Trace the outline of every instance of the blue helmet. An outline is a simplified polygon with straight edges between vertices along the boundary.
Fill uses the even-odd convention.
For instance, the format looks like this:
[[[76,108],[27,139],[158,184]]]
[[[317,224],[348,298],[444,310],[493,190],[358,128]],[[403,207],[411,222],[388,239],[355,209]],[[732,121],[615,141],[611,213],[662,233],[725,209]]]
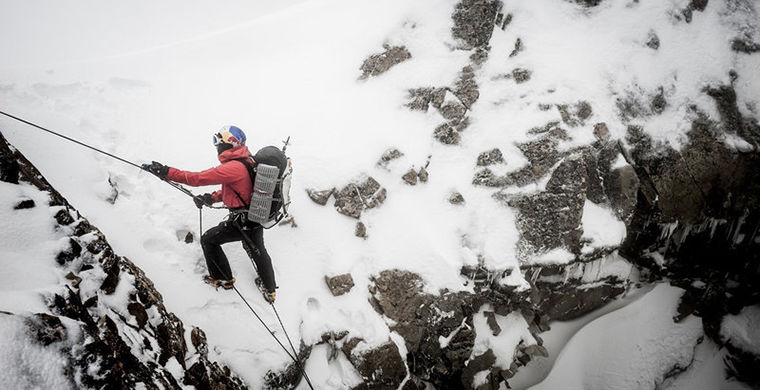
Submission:
[[[244,132],[239,128],[235,126],[225,126],[217,133],[213,135],[213,142],[215,146],[222,144],[229,144],[235,147],[245,145],[246,140],[246,136]]]

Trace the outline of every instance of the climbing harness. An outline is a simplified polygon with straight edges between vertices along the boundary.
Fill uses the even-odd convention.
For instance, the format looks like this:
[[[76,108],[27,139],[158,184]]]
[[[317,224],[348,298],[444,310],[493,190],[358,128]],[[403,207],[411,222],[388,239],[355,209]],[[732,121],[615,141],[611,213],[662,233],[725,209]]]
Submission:
[[[275,307],[273,302],[269,302],[273,309],[293,352],[291,353],[252,307],[247,300],[233,283],[232,288],[263,326],[281,347],[285,352],[294,362],[306,381],[311,390],[315,389],[297,357],[298,355]],[[52,134],[69,141],[85,147],[142,170],[144,169],[142,166],[72,138],[48,129],[0,110],[0,114],[28,125]],[[184,187],[176,183],[169,181],[164,178],[159,178],[164,182],[179,190],[190,197],[194,197],[191,191]],[[199,208],[199,226],[201,235],[203,231],[202,208]],[[248,236],[241,229],[241,233],[249,246],[253,244]],[[210,207],[213,208],[224,208],[222,207]]]

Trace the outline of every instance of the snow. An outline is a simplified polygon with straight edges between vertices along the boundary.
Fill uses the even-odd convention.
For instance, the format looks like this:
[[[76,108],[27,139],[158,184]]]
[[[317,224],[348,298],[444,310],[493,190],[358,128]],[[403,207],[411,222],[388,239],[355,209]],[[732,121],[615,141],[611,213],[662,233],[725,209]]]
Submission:
[[[661,384],[674,367],[687,367],[692,363],[698,341],[704,336],[700,319],[691,315],[678,323],[673,322],[678,302],[684,290],[661,283],[644,296],[627,306],[595,320],[578,331],[567,344],[560,354],[549,376],[542,383],[530,388],[535,390],[556,388],[573,389],[634,389],[647,388]]]
[[[515,145],[535,139],[526,130],[560,118],[556,110],[542,111],[537,105],[589,101],[594,113],[585,124],[568,131],[573,139],[560,146],[563,150],[593,142],[593,123],[605,121],[614,140],[624,135],[627,124],[619,120],[614,101],[632,91],[654,92],[662,85],[669,103],[662,115],[634,120],[657,139],[678,147],[689,129],[690,104],[717,118],[714,101],[701,92],[705,86],[729,82],[728,68],[741,75],[735,84],[741,113],[757,117],[758,57],[732,53],[726,43],[738,27],[754,20],[736,20],[722,2],[711,2],[688,23],[676,19],[686,0],[606,1],[591,10],[556,0],[510,1],[503,6],[514,18],[506,30],[495,29],[489,59],[476,74],[481,96],[471,109],[472,123],[458,146],[441,145],[430,136],[442,119],[437,112],[411,112],[404,107],[408,88],[452,85],[471,53],[456,47],[450,32],[454,0],[389,1],[351,0],[302,1],[179,1],[125,3],[88,0],[75,4],[6,0],[0,18],[0,108],[136,163],[156,160],[182,169],[199,170],[218,164],[209,136],[223,125],[236,124],[247,133],[251,150],[292,137],[288,152],[294,163],[293,206],[297,228],[277,227],[264,234],[279,284],[277,307],[291,337],[313,343],[327,330],[345,330],[375,346],[393,337],[385,321],[367,303],[369,278],[382,270],[396,268],[420,273],[429,292],[466,290],[458,270],[481,261],[487,269],[512,271],[504,283],[527,288],[515,254],[518,237],[515,212],[492,198],[494,190],[471,186],[477,154],[498,146],[507,163],[493,169],[499,173],[518,169],[528,162]],[[184,244],[187,231],[199,237],[198,212],[186,196],[130,166],[2,117],[0,129],[80,212],[105,233],[115,252],[132,260],[154,281],[168,308],[184,321],[186,330],[199,325],[208,335],[211,358],[228,365],[253,388],[261,387],[265,371],[283,367],[289,359],[234,293],[213,290],[200,282],[206,268],[198,243]],[[45,195],[29,187],[0,184],[1,311],[46,311],[41,296],[62,282],[61,271],[48,262],[64,246],[46,208],[12,211],[15,201],[27,196],[44,205]],[[370,235],[365,241],[353,236],[356,221],[309,201],[305,189],[341,187],[366,174],[375,178],[389,191],[386,203],[361,215]],[[591,248],[619,244],[626,230],[608,209],[586,202],[582,226]],[[239,288],[278,336],[282,334],[270,308],[260,299],[250,262],[238,243],[225,246]],[[306,367],[316,387],[346,388],[359,381],[346,361],[329,361],[322,346],[316,347]],[[407,46],[413,57],[378,77],[357,81],[364,58],[383,51],[383,44]],[[500,345],[500,359],[508,359],[525,325],[508,316],[500,339],[479,338],[479,346]],[[351,272],[356,285],[349,294],[333,298],[322,276]],[[412,167],[418,169],[429,161],[430,181],[409,187],[400,177]],[[568,263],[574,256],[561,248],[535,259],[535,264]],[[405,155],[384,169],[375,164],[388,147],[398,147]],[[531,81],[522,84],[500,77],[518,66],[532,71]],[[203,210],[204,230],[223,219],[224,211]],[[599,264],[619,276],[631,270],[613,258]],[[663,43],[657,52],[643,45],[652,29]],[[465,206],[454,206],[445,201],[453,190],[463,193]],[[527,49],[513,58],[507,58],[519,36]],[[535,183],[509,192],[540,191],[548,178]],[[109,178],[120,190],[115,205],[105,201],[112,193]],[[118,290],[109,303],[116,307],[127,292]],[[726,141],[740,149],[747,146],[733,137]],[[98,276],[81,289],[92,292]],[[200,194],[215,188],[192,189]]]
[[[584,253],[590,252],[596,247],[613,247],[619,245],[624,239],[626,235],[626,230],[625,223],[619,220],[612,211],[604,207],[598,205],[586,199],[584,206],[582,219],[583,231],[582,239],[590,240],[582,249]]]
[[[512,312],[505,316],[495,314],[496,321],[502,331],[498,336],[494,336],[492,331],[486,322],[486,318],[483,312],[493,310],[487,305],[481,308],[473,320],[476,336],[472,351],[472,357],[481,355],[489,349],[491,349],[496,357],[496,361],[495,365],[505,370],[510,368],[517,346],[522,343],[526,345],[536,344],[535,340],[528,329],[528,325],[523,316],[517,312]]]
[[[0,368],[0,387],[7,389],[71,389],[75,388],[66,375],[68,359],[63,356],[58,345],[54,344],[49,347],[45,347],[31,337],[28,332],[27,326],[21,318],[0,312]]]
[[[735,315],[726,315],[723,319],[720,331],[721,337],[731,343],[731,344],[755,355],[760,356],[760,305],[744,307],[741,312]]]

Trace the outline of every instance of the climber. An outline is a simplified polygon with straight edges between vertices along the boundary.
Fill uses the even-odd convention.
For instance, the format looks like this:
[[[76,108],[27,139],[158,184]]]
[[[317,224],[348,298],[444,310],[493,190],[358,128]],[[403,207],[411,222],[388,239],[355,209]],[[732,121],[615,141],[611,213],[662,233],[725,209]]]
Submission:
[[[150,164],[143,164],[143,168],[162,179],[193,186],[201,186],[221,184],[222,190],[195,196],[193,199],[197,207],[210,206],[220,201],[230,210],[228,217],[218,225],[207,230],[201,237],[201,246],[205,257],[209,275],[205,276],[204,281],[218,288],[233,289],[234,281],[228,260],[220,245],[235,241],[242,241],[243,247],[255,263],[263,289],[264,298],[272,304],[275,299],[275,279],[270,257],[265,248],[263,238],[263,229],[260,224],[249,221],[247,217],[248,204],[244,199],[251,199],[252,179],[246,164],[253,166],[254,162],[246,145],[246,136],[242,130],[234,126],[226,126],[212,137],[221,165],[199,172],[191,172],[169,167],[155,161]],[[243,234],[247,235],[250,239],[246,239]]]

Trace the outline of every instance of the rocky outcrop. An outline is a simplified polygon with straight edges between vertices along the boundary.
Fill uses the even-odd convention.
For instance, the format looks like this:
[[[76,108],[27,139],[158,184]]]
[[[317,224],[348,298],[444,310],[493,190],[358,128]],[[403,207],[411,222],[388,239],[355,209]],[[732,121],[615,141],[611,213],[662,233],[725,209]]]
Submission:
[[[475,48],[487,45],[490,40],[496,21],[497,14],[501,6],[501,2],[497,0],[463,0],[456,5],[452,18],[454,22],[452,29],[452,35],[456,38],[462,40],[468,48]]]
[[[727,145],[726,137],[738,136],[750,145],[754,145],[760,132],[755,122],[743,119],[735,105],[735,95],[729,85],[706,89],[715,100],[723,120],[718,123],[701,114],[692,124],[688,144],[678,151],[656,143],[638,128],[629,126],[627,157],[632,164],[641,184],[632,218],[628,225],[629,233],[620,253],[647,271],[652,279],[665,277],[688,292],[688,299],[682,299],[683,311],[702,317],[706,334],[720,345],[718,331],[722,317],[727,313],[735,314],[743,308],[760,301],[760,266],[760,239],[757,232],[760,221],[760,158],[757,152],[743,152]],[[733,358],[743,360],[740,355]]]
[[[325,276],[325,281],[329,289],[333,296],[339,296],[349,292],[354,285],[354,282],[351,274],[347,273],[331,277]]]
[[[354,183],[350,183],[334,195],[336,199],[335,204],[336,210],[340,213],[357,219],[360,217],[363,210],[374,208],[380,205],[385,201],[387,194],[386,189],[382,187],[373,177],[365,177],[362,181],[358,181]]]
[[[193,350],[189,349],[185,337],[185,327],[181,320],[166,310],[161,295],[147,276],[129,260],[115,254],[102,233],[83,218],[22,154],[10,146],[0,133],[0,157],[3,181],[10,183],[27,182],[50,194],[49,204],[33,206],[50,208],[57,229],[69,235],[69,247],[50,260],[52,266],[59,266],[68,274],[58,293],[48,297],[50,312],[26,317],[31,333],[43,345],[62,343],[68,339],[73,346],[62,352],[71,370],[68,374],[76,388],[165,388],[178,389],[184,386],[195,386],[199,388],[236,389],[246,388],[244,384],[225,367],[208,359],[205,337],[192,337]],[[124,296],[123,304],[113,300],[100,298],[114,295],[118,289]],[[69,333],[62,325],[64,318],[68,328],[77,330]],[[192,333],[202,335],[202,331],[195,327]]]
[[[389,70],[392,67],[411,58],[411,54],[405,46],[396,46],[392,47],[388,45],[382,46],[385,50],[383,53],[375,54],[366,59],[360,67],[362,74],[359,78],[362,80],[382,74]]]

